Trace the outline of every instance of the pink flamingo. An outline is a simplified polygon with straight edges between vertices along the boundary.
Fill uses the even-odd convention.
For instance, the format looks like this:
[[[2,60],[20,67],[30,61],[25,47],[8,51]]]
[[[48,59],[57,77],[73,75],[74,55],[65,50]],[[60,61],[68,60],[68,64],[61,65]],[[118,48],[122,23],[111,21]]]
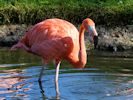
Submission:
[[[85,43],[84,38],[84,31],[87,30],[88,32],[93,34],[93,36],[97,36],[97,32],[96,31],[94,22],[90,19],[89,18],[85,19],[81,25],[79,32],[75,26],[69,22],[61,19],[54,18],[52,19],[48,19],[41,22],[35,25],[30,29],[26,33],[22,39],[15,45],[11,48],[11,50],[15,50],[18,48],[20,48],[25,50],[28,52],[32,53],[41,57],[44,64],[46,65],[51,61],[53,60],[55,62],[56,72],[55,79],[56,93],[59,94],[58,84],[58,80],[59,70],[60,64],[62,60],[66,60],[72,64],[75,68],[84,68],[85,64],[86,64],[87,58]],[[44,66],[42,66],[42,70],[41,70],[39,78],[39,83],[41,80],[44,68]]]

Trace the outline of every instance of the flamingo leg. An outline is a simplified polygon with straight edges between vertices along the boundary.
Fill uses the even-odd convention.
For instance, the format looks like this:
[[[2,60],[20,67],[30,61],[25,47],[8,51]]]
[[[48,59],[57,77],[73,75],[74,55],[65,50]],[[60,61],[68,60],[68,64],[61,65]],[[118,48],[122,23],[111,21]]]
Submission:
[[[42,68],[43,69],[41,69],[38,81],[41,82],[41,81],[43,74],[44,69],[45,69],[43,65]]]
[[[44,94],[44,92],[41,80],[43,75],[44,69],[45,71],[45,66],[42,66],[38,80],[40,89],[41,89],[41,92],[44,96],[43,92]]]
[[[60,63],[62,62],[58,62],[56,65],[56,72],[55,79],[55,83],[56,95],[59,96],[60,95],[58,83],[59,71]]]

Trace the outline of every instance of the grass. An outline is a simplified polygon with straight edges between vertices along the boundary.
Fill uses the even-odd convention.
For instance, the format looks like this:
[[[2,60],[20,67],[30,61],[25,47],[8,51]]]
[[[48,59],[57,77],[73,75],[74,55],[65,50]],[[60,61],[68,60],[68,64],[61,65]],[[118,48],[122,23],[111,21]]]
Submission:
[[[25,24],[34,24],[48,18],[52,18],[56,17],[60,18],[65,19],[75,24],[80,24],[84,18],[89,17],[91,18],[98,24],[111,26],[116,25],[122,25],[133,24],[133,0],[0,0],[0,24]]]

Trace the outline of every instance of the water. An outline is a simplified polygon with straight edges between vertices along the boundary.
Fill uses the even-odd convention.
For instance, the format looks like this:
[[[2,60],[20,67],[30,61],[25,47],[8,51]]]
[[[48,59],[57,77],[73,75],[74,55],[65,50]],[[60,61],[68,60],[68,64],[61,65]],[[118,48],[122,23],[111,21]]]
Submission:
[[[59,98],[62,100],[133,100],[133,59],[131,58],[126,58],[104,57],[99,57],[91,55],[89,55],[88,58],[88,62],[85,69],[75,69],[71,67],[71,65],[64,61],[61,65],[60,73],[59,78],[59,89],[61,94]],[[45,70],[42,81],[42,87],[44,91],[44,94],[42,91],[38,83],[38,79],[39,73],[41,69],[41,62],[40,58],[31,54],[21,51],[14,52],[10,52],[8,48],[2,48],[4,49],[0,49],[0,100],[53,100],[57,99],[55,89],[54,81],[55,71],[52,63],[48,65],[49,67]]]

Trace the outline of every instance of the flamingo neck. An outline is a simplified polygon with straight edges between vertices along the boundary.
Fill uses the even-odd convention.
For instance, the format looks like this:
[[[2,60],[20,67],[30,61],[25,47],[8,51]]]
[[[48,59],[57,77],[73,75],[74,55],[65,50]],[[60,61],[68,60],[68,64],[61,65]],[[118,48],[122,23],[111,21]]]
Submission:
[[[84,67],[87,61],[87,57],[85,43],[84,37],[85,27],[84,29],[83,24],[81,24],[79,32],[79,43],[80,47],[79,56],[79,61]]]
[[[87,61],[87,57],[86,50],[84,37],[84,33],[85,29],[84,29],[83,25],[80,26],[79,35],[79,43],[80,51],[79,49],[78,59],[80,59],[76,62],[72,64],[77,68],[84,68],[85,65]]]

